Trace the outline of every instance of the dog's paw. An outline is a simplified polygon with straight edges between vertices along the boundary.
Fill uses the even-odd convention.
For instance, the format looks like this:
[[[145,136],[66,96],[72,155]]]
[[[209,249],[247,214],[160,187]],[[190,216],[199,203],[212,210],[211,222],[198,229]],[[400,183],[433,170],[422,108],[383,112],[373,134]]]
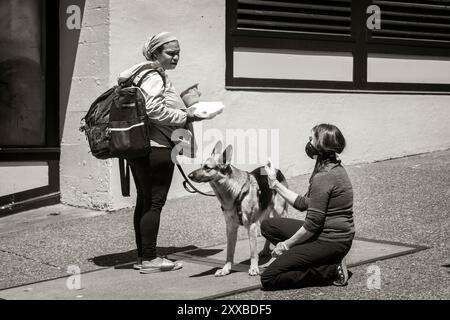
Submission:
[[[220,277],[225,276],[229,274],[230,274],[231,268],[225,267],[223,267],[223,268],[216,271],[215,276],[216,277]]]
[[[259,267],[257,266],[251,266],[249,269],[248,274],[251,276],[256,276],[260,274]]]

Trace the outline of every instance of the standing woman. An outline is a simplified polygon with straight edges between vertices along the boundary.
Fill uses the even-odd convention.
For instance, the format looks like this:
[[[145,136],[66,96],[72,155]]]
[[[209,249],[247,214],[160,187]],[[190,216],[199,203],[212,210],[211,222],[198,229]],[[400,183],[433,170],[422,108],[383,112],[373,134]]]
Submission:
[[[274,189],[296,209],[307,212],[305,221],[285,218],[276,218],[265,220],[261,225],[261,234],[275,246],[272,256],[277,258],[268,267],[262,275],[261,280],[263,288],[267,290],[273,290],[299,288],[308,286],[331,285],[343,286],[347,284],[348,272],[344,258],[351,247],[355,232],[353,220],[353,189],[346,171],[336,156],[344,150],[346,144],[345,139],[341,132],[336,126],[329,124],[321,124],[314,127],[305,149],[308,156],[316,161],[314,170],[309,181],[309,188],[306,196],[301,196],[288,189],[276,180],[275,170],[270,163],[266,166],[269,184]]]
[[[198,101],[200,94],[196,87],[190,89],[183,98],[177,93],[172,83],[165,73],[165,71],[176,69],[180,56],[180,45],[175,36],[168,32],[162,32],[149,38],[143,46],[143,55],[150,63],[158,65],[164,70],[164,74],[153,72],[146,75],[141,85],[142,91],[146,99],[146,108],[150,123],[151,152],[147,156],[130,161],[130,165],[137,191],[137,199],[134,214],[134,227],[138,258],[134,268],[140,270],[140,273],[150,273],[180,269],[183,265],[157,256],[156,247],[160,221],[160,215],[166,200],[173,176],[174,164],[171,159],[172,145],[170,141],[172,134],[176,129],[185,128],[192,128],[192,122],[202,120],[192,114],[196,107],[190,107]],[[146,63],[141,63],[122,73],[119,77],[127,78],[139,67]],[[137,75],[134,81],[135,85],[141,78],[148,70],[144,70]]]

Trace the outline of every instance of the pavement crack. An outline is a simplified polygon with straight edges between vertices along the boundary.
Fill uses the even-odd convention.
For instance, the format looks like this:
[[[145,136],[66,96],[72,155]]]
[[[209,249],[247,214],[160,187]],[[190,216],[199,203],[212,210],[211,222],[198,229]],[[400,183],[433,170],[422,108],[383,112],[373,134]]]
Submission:
[[[35,259],[12,251],[1,249],[0,250],[1,252],[19,257],[25,259],[30,260],[37,263],[45,265],[55,269],[61,270],[62,268],[56,265],[46,262]]]

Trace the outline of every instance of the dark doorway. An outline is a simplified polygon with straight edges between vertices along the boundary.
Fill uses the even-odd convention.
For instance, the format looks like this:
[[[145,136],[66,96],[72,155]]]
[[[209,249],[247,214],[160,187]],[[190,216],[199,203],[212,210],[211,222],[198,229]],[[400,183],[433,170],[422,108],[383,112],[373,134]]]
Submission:
[[[47,0],[0,0],[0,216],[42,205],[59,202],[59,162],[60,150],[59,127],[59,65],[54,61],[59,61],[59,10],[58,3]]]

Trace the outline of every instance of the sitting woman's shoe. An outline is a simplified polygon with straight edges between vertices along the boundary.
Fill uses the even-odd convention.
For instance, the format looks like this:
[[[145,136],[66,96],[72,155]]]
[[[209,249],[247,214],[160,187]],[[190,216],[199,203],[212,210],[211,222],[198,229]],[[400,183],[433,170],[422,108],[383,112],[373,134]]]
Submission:
[[[133,269],[138,270],[140,270],[142,267],[142,263],[143,259],[142,257],[138,257],[137,259],[137,263],[133,264]]]
[[[146,274],[158,272],[162,272],[178,270],[182,268],[183,266],[181,262],[177,261],[173,262],[167,259],[163,258],[156,258],[150,261],[145,260],[142,262],[142,266],[140,270],[141,275],[142,274]]]
[[[332,283],[336,286],[346,286],[349,278],[348,272],[345,257],[337,267],[337,277],[335,281]]]

